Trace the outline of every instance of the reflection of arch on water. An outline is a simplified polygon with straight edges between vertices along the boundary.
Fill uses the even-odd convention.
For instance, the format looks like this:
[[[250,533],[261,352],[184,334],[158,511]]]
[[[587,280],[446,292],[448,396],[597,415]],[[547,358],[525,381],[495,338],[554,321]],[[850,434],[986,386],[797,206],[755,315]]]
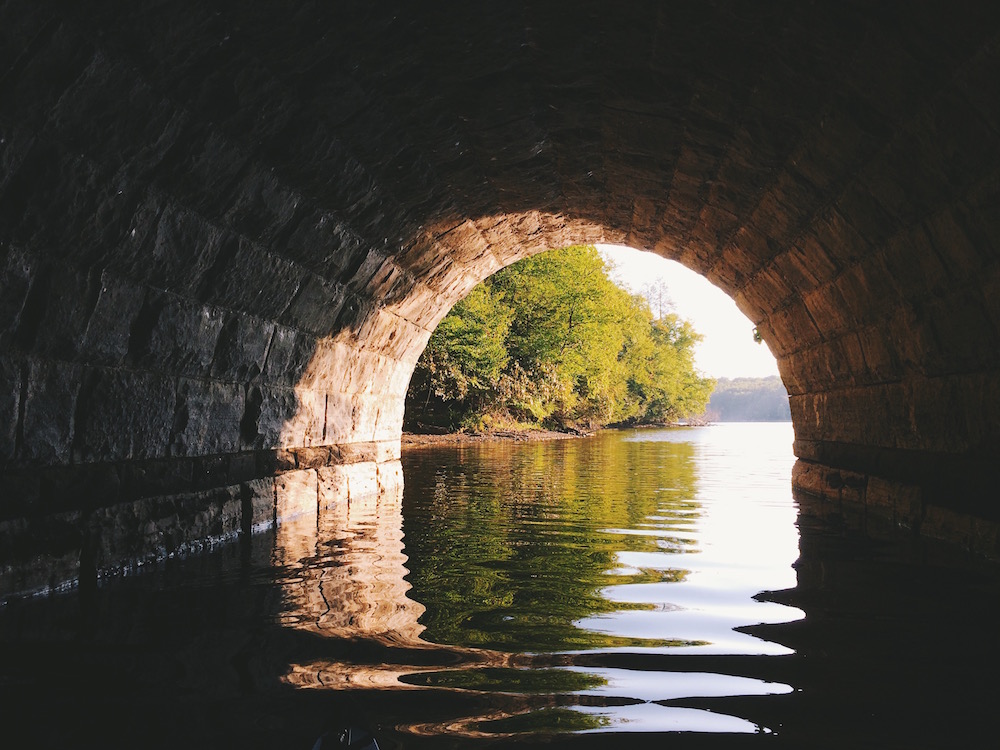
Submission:
[[[287,571],[282,580],[283,604],[279,620],[285,626],[352,643],[370,642],[380,656],[374,664],[365,659],[366,648],[359,645],[360,662],[347,656],[289,665],[284,681],[297,687],[328,689],[347,686],[398,690],[408,688],[401,678],[421,671],[427,656],[413,658],[413,652],[439,653],[445,662],[508,664],[509,655],[440,646],[420,640],[424,628],[418,621],[425,608],[406,595],[412,586],[405,580],[407,556],[404,552],[402,505],[403,480],[400,462],[385,463],[365,462],[342,467],[314,482],[312,472],[303,472],[280,489],[279,501],[299,510],[293,517],[277,526],[272,561]]]
[[[308,472],[282,487],[283,499],[291,505],[300,500],[307,509],[277,526],[273,562],[299,574],[285,578],[283,620],[288,626],[314,631],[333,637],[375,638],[404,643],[415,643],[424,628],[417,623],[424,607],[409,599],[402,536],[402,468],[399,463],[359,463],[337,469],[337,476],[322,486],[310,481],[314,475]]]

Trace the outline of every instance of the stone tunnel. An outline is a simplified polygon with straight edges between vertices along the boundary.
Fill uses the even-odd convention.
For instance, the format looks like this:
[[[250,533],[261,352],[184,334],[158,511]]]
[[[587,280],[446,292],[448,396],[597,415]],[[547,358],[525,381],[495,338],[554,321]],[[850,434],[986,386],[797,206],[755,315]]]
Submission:
[[[397,483],[403,398],[414,365],[439,318],[478,282],[520,257],[572,243],[609,242],[652,251],[697,270],[733,297],[775,354],[792,404],[799,489],[881,508],[900,523],[997,554],[995,469],[1000,446],[1000,6],[987,2],[736,2],[371,2],[123,0],[1,0],[0,21],[0,566],[6,591],[28,590],[180,550],[337,501],[351,482]]]

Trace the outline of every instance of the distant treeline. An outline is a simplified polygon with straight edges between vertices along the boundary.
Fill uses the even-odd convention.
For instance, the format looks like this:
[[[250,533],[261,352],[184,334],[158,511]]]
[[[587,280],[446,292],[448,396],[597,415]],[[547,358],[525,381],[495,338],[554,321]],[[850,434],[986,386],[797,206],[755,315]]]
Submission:
[[[611,269],[593,246],[576,246],[543,253],[506,267],[475,288],[439,323],[415,369],[407,396],[405,428],[416,431],[469,429],[474,430],[521,429],[526,428],[589,429],[610,424],[669,423],[703,413],[715,381],[701,376],[694,367],[694,345],[701,339],[690,323],[667,311],[655,317],[646,298],[630,294],[612,282]]]
[[[778,375],[764,378],[719,378],[706,410],[706,418],[710,421],[787,421],[791,419],[787,392]]]

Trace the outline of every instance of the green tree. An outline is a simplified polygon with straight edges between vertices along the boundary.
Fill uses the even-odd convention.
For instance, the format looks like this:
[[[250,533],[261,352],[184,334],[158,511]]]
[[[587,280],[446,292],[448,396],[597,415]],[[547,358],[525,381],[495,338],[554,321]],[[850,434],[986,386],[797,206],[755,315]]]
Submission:
[[[539,425],[561,428],[590,428],[615,423],[667,422],[703,412],[714,383],[696,373],[692,349],[700,338],[688,322],[669,312],[654,318],[646,298],[630,295],[611,281],[611,269],[593,246],[573,246],[520,261],[495,274],[453,309],[434,332],[414,374],[407,410],[408,427],[424,419],[452,428],[459,425],[476,428],[518,425]]]
[[[423,399],[422,409],[411,403],[408,411],[418,410],[435,421],[452,428],[456,412],[460,418],[467,410],[484,408],[496,392],[500,381],[510,360],[505,341],[514,315],[512,309],[505,304],[501,293],[486,284],[480,284],[466,297],[457,303],[434,331],[419,361],[411,381],[408,398],[412,402]]]
[[[508,340],[511,356],[531,378],[544,384],[544,418],[558,426],[606,424],[617,419],[625,380],[623,368],[619,355],[624,345],[629,320],[634,314],[632,298],[611,281],[604,261],[593,246],[575,246],[542,254],[513,265],[493,277],[489,283],[503,290],[515,313]]]

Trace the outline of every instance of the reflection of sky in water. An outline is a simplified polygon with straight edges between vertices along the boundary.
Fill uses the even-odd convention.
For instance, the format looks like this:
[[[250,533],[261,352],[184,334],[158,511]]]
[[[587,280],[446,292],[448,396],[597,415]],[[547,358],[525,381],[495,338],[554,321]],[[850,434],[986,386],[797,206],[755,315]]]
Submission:
[[[783,694],[793,691],[789,685],[750,678],[723,674],[699,672],[680,672],[642,671],[608,668],[570,667],[566,670],[592,676],[603,682],[598,686],[579,691],[575,694],[608,697],[625,697],[646,702],[679,700],[685,698],[702,698],[728,696],[753,696]]]
[[[672,652],[682,651],[705,654],[740,654],[779,655],[793,653],[791,649],[778,644],[735,631],[732,628],[765,621],[735,607],[728,607],[721,611],[623,611],[583,619],[577,622],[578,627],[597,632],[612,633],[619,637],[654,640],[663,639],[683,641],[684,644],[669,647]],[[784,622],[788,620],[787,612],[775,611],[776,618],[771,622]],[[669,623],[665,622],[665,615],[669,615]]]
[[[683,531],[678,531],[678,519],[666,509],[632,528],[608,529],[606,533],[650,537],[663,552],[625,551],[617,553],[618,568],[608,572],[624,577],[650,571],[680,571],[667,582],[622,583],[602,588],[602,595],[612,602],[653,605],[656,609],[619,611],[582,618],[575,623],[581,628],[635,638],[663,638],[700,641],[700,645],[675,648],[702,653],[739,654],[788,654],[790,649],[734,630],[743,626],[781,623],[801,619],[804,615],[799,609],[753,599],[760,592],[795,587],[796,577],[792,566],[798,555],[796,512],[788,486],[792,459],[790,450],[779,450],[783,440],[790,448],[792,433],[790,424],[727,424],[697,429],[645,430],[631,433],[623,439],[631,443],[685,442],[694,445],[699,477],[694,498],[700,511],[694,518],[685,518]],[[674,489],[661,487],[664,497],[670,497]]]

